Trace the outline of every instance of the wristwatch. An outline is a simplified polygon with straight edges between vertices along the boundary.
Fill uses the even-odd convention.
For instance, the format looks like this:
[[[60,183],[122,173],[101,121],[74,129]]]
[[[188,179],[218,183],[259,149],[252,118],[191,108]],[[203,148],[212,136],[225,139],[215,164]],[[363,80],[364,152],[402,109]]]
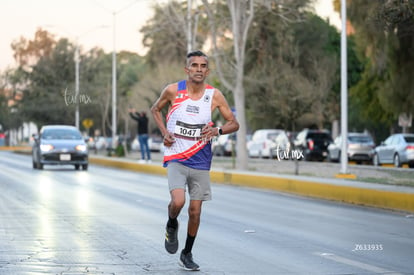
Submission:
[[[217,137],[220,137],[223,133],[222,129],[220,127],[216,127],[218,131],[218,133]]]

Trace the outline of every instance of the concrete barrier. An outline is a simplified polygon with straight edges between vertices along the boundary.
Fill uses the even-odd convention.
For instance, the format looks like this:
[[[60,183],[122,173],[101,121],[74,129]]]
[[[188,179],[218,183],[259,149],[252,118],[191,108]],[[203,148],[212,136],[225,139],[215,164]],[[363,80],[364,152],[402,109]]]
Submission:
[[[109,157],[107,158],[101,158],[89,157],[89,163],[105,166],[114,167],[127,170],[146,173],[156,174],[163,175],[167,175],[167,173],[166,169],[159,165],[143,164],[125,161],[116,159],[116,158],[113,159]]]
[[[351,186],[323,183],[318,182],[310,178],[309,181],[275,176],[266,176],[254,175],[226,172],[219,172],[211,171],[211,178],[213,182],[235,184],[250,187],[261,188],[310,197],[337,201],[359,205],[377,207],[387,209],[414,212],[414,193],[409,193],[381,190]]]

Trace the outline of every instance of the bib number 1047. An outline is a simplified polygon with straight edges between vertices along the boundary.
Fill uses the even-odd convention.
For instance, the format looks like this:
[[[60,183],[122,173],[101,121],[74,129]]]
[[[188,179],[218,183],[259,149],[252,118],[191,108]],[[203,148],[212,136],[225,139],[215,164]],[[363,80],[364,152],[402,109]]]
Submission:
[[[178,121],[175,127],[174,135],[185,138],[197,138],[201,136],[201,130],[204,125],[197,125],[187,124],[180,121]]]
[[[182,127],[178,127],[179,132],[178,134],[182,136],[193,137],[199,137],[200,135],[200,129],[189,129]]]

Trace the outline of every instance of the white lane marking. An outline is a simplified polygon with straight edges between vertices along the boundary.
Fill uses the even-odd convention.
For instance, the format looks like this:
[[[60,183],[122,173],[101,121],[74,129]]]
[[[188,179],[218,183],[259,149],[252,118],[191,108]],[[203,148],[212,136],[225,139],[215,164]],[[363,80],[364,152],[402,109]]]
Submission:
[[[343,257],[330,253],[324,253],[316,252],[312,254],[314,254],[333,261],[344,264],[359,268],[370,272],[383,274],[392,275],[401,275],[403,274],[399,273],[379,267],[353,260]]]

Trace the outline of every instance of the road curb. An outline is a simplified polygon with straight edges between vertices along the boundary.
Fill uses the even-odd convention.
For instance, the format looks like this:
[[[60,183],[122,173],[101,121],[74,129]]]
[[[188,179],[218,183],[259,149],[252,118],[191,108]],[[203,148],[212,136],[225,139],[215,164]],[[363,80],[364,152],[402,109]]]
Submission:
[[[121,161],[116,159],[106,158],[101,158],[89,157],[89,163],[105,166],[114,167],[121,169],[124,169],[133,171],[146,173],[163,175],[167,175],[167,169],[159,165],[145,164],[136,163],[125,161]]]
[[[286,178],[274,176],[263,176],[243,174],[228,172],[217,172],[211,171],[211,178],[213,182],[225,183],[251,187],[268,189],[283,192],[309,197],[331,200],[360,205],[369,206],[393,210],[399,210],[403,211],[414,212],[414,194],[390,191],[378,190],[374,189],[323,183],[311,180],[307,181],[296,179]]]
[[[211,181],[216,183],[237,185],[242,186],[265,189],[294,194],[303,196],[342,202],[359,205],[368,206],[392,210],[414,212],[414,193],[408,193],[380,190],[351,186],[323,183],[311,179],[307,180],[288,178],[277,176],[271,176],[248,173],[243,173],[231,171],[218,171],[212,170],[210,173]],[[98,158],[90,157],[90,163],[134,171],[153,174],[166,175],[167,173],[166,169],[158,164],[141,164],[107,158]]]

